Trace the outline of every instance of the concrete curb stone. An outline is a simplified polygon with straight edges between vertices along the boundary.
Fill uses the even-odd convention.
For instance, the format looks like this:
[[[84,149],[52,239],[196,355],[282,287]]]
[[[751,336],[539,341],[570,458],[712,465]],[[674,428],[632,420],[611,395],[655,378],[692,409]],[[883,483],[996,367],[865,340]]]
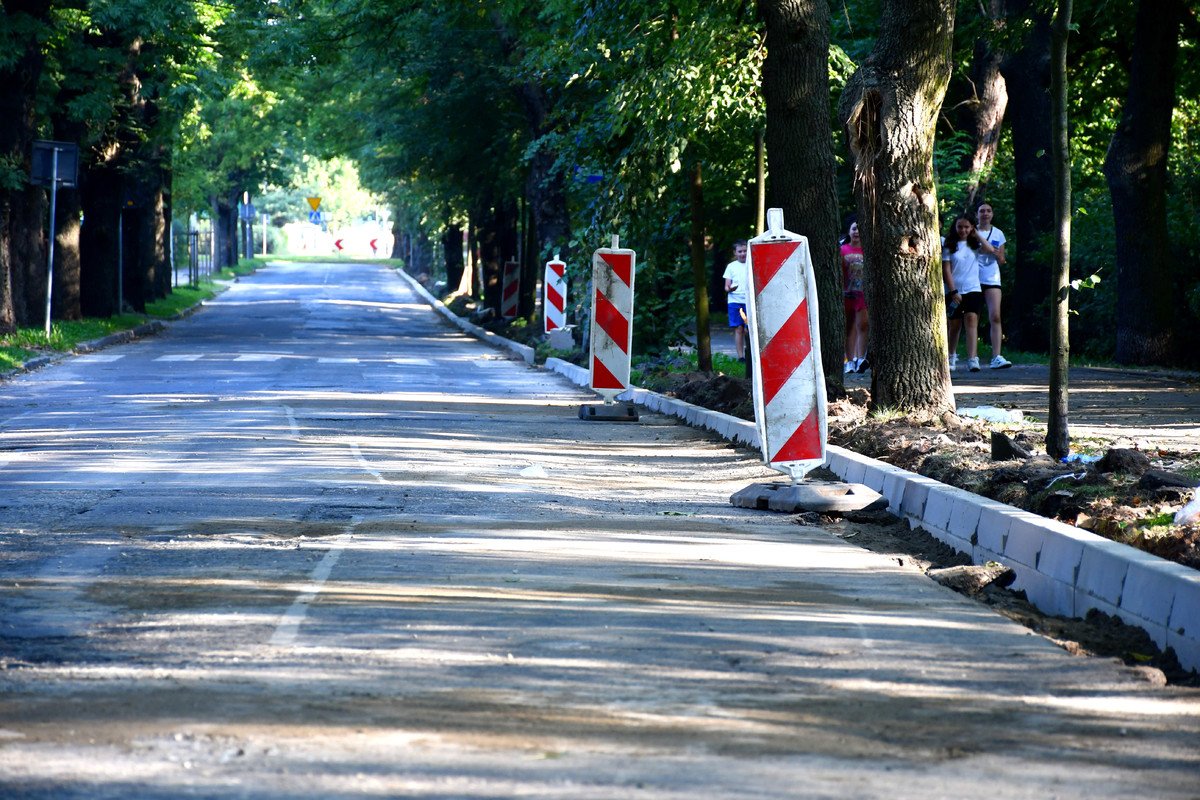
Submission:
[[[862,483],[887,497],[890,511],[981,564],[994,560],[1012,569],[1016,576],[1011,588],[1024,591],[1031,602],[1045,613],[1077,618],[1095,608],[1145,630],[1159,647],[1172,647],[1184,669],[1200,670],[1200,572],[1077,528],[1027,512],[833,445],[827,447],[827,467],[847,483]],[[758,449],[760,440],[754,423],[635,387],[618,397],[681,418],[691,425],[710,430],[727,439]],[[583,387],[589,385],[589,370],[552,357],[543,365]],[[409,277],[404,275],[429,301],[462,328],[462,322]],[[483,330],[482,340],[507,349],[525,347],[512,342],[502,345],[495,334]]]

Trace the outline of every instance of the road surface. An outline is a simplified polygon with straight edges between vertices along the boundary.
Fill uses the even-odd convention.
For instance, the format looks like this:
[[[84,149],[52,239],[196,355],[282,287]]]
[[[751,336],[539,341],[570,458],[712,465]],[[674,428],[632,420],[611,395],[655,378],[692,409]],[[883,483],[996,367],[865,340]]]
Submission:
[[[0,796],[28,798],[538,797],[557,798],[1200,797],[1200,696],[1193,690],[1154,687],[1114,662],[1076,657],[929,580],[913,567],[777,514],[733,508],[727,497],[749,483],[770,478],[755,454],[649,413],[636,425],[583,422],[576,406],[592,399],[557,376],[508,360],[445,325],[384,267],[344,263],[271,265],[160,336],[66,361],[0,384]]]

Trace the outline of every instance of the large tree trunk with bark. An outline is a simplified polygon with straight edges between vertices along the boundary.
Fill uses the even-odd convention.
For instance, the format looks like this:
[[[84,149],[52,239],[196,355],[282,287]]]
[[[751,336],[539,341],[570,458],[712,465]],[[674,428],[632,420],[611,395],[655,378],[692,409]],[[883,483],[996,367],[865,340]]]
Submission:
[[[11,176],[17,180],[29,173],[32,144],[36,137],[35,99],[45,60],[39,33],[48,18],[51,7],[49,0],[3,0],[4,28],[0,43],[6,50],[5,67],[0,69],[0,163],[5,162],[23,174]],[[44,189],[26,186],[0,190],[0,332],[9,332],[19,325],[32,325],[33,309],[29,308],[30,277],[40,264],[43,293],[46,262],[43,249],[42,214],[44,210]]]
[[[1005,336],[1016,349],[1044,352],[1048,349],[1049,264],[1053,254],[1055,223],[1054,209],[1050,93],[1050,41],[1049,18],[1035,13],[1032,25],[1021,48],[1003,61],[1001,67],[1009,95],[1008,116],[1012,137],[1015,179],[1014,213],[1015,253],[1008,258],[1013,266],[1013,285],[1005,291]],[[1030,0],[1007,0],[1009,20],[1013,25],[1029,16]]]
[[[80,290],[81,311],[86,316],[106,317],[117,313],[118,238],[117,233],[122,214],[119,201],[122,191],[122,181],[112,158],[88,166],[81,182],[81,199],[83,222],[80,234]]]
[[[767,55],[761,78],[767,118],[765,138],[769,173],[768,204],[783,209],[786,228],[807,236],[817,284],[823,369],[828,385],[842,387],[845,327],[843,301],[843,278],[838,241],[840,230],[835,164],[829,134],[829,88],[828,73],[829,31],[828,6],[824,0],[758,0],[758,11],[766,26]]]
[[[446,228],[441,238],[448,290],[454,292],[461,283],[464,270],[463,245],[463,230],[459,224],[451,220],[449,210],[446,211]]]
[[[875,408],[892,408],[928,418],[941,417],[955,410],[950,380],[933,159],[934,130],[951,72],[952,35],[956,3],[952,0],[885,0],[882,5],[880,34],[870,55],[847,83],[838,110],[846,127],[854,170],[859,224],[866,266],[865,285],[872,336],[872,403]]]
[[[966,157],[963,167],[970,177],[962,207],[968,213],[986,200],[986,187],[992,171],[1008,100],[1007,86],[1001,72],[1002,54],[986,39],[981,38],[976,42],[970,77],[972,92],[969,101],[962,106],[963,128],[971,134],[974,147]],[[1002,0],[989,0],[983,7],[984,16],[994,24],[1003,15]]]
[[[1115,224],[1118,302],[1117,306],[1116,361],[1129,364],[1171,364],[1177,359],[1181,333],[1175,323],[1180,291],[1170,255],[1167,224],[1167,202],[1168,156],[1171,144],[1171,120],[1175,102],[1179,37],[1184,10],[1181,0],[1140,0],[1138,5],[1128,92],[1120,123],[1113,136],[1103,168],[1110,189]]]

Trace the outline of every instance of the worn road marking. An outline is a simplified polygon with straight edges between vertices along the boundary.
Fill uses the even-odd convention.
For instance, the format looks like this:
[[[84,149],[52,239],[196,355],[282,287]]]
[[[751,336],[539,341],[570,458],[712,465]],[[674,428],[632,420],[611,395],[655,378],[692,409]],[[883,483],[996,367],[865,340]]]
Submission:
[[[273,362],[283,358],[283,354],[272,354],[250,353],[237,356],[234,360],[236,361]]]
[[[345,543],[336,543],[327,550],[324,556],[311,573],[308,586],[298,595],[293,603],[283,615],[269,641],[270,645],[280,647],[289,647],[295,644],[301,626],[310,606],[319,594],[345,548]],[[351,521],[342,537],[348,536],[361,518],[356,516]]]
[[[293,437],[299,438],[300,432],[293,408],[285,405],[284,408],[287,418],[290,430]]]
[[[332,357],[318,357],[318,363],[325,364],[358,364],[360,359],[351,357],[346,358]]]
[[[352,442],[350,446],[355,457],[363,469],[375,477],[379,483],[386,484],[392,484],[381,473],[369,464],[363,456],[357,444]]]
[[[191,354],[180,354],[164,355],[154,359],[155,361],[174,362],[184,361],[185,362],[196,361],[202,358],[204,354],[196,353]]]
[[[91,354],[79,356],[75,359],[76,363],[109,363],[124,358],[124,354]]]

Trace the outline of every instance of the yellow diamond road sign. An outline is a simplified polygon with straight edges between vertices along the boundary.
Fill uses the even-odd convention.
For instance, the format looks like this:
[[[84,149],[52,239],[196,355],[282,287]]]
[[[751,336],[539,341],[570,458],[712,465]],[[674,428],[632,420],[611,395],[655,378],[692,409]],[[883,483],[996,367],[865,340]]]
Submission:
[[[307,201],[313,211],[318,211],[321,201],[321,197],[308,197]]]

